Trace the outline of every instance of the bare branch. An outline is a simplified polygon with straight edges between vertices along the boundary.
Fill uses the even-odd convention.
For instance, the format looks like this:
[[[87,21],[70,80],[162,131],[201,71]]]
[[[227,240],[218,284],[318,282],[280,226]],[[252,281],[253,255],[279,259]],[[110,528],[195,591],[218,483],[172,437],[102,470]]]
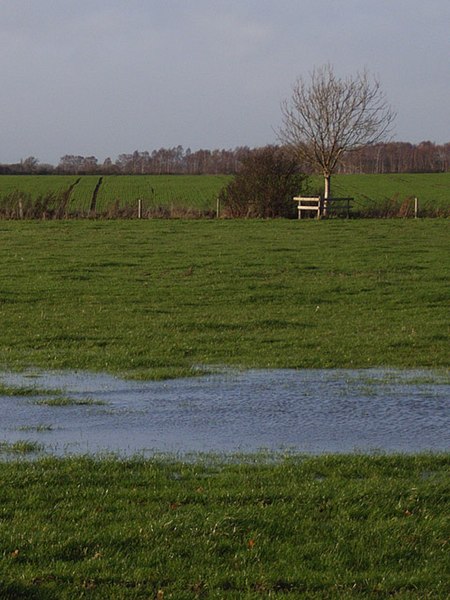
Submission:
[[[313,70],[309,85],[300,77],[293,86],[291,98],[283,102],[281,106],[283,124],[277,133],[281,142],[293,148],[299,157],[329,178],[336,168],[342,154],[385,140],[389,133],[396,115],[387,102],[379,82],[375,79],[371,80],[367,71],[345,79],[337,78],[330,64]]]

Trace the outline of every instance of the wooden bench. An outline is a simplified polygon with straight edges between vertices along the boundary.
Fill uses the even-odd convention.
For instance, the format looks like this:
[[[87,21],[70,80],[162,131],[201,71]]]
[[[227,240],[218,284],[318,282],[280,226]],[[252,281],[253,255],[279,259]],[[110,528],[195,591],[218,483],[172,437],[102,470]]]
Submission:
[[[303,211],[312,211],[316,212],[316,218],[320,219],[322,212],[322,199],[320,195],[316,197],[295,197],[292,199],[298,203],[298,218],[301,219]]]
[[[346,217],[349,218],[350,214],[351,203],[354,199],[350,197],[332,197],[324,201],[323,214],[325,216],[331,212],[337,212],[346,211]]]
[[[349,218],[351,205],[353,198],[347,197],[335,197],[326,199],[321,196],[310,197],[306,196],[304,197],[294,197],[293,199],[298,205],[298,218],[301,219],[303,211],[312,211],[316,213],[316,218],[319,219],[328,215],[333,212],[337,212],[346,211],[346,217]]]

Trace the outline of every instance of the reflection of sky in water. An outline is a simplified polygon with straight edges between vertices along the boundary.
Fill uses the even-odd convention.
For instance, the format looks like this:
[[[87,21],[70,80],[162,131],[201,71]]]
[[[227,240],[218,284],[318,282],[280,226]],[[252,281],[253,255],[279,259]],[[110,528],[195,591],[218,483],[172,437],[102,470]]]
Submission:
[[[273,450],[290,449],[301,452],[399,451],[448,450],[450,445],[449,423],[450,411],[448,376],[426,371],[368,370],[267,370],[233,371],[204,377],[156,382],[127,381],[110,376],[79,372],[67,373],[1,374],[2,384],[63,390],[64,396],[77,400],[88,398],[105,404],[54,406],[36,404],[36,398],[0,396],[0,440],[12,442],[22,439],[38,441],[55,454],[97,452],[105,449],[123,454],[162,452],[251,452],[263,448]],[[51,426],[50,430],[35,430],[42,425]]]

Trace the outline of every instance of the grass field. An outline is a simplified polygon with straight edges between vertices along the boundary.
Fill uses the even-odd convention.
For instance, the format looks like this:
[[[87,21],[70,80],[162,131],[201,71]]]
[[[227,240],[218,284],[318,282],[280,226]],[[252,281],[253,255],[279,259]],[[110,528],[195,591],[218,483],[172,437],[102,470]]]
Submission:
[[[95,210],[96,214],[107,214],[129,208],[136,217],[138,199],[142,199],[144,211],[156,209],[162,207],[174,210],[179,209],[205,212],[215,211],[218,192],[232,177],[220,175],[213,176],[205,175],[192,176],[176,175],[145,175],[143,176],[103,176],[97,193]],[[66,216],[87,216],[90,212],[93,195],[100,178],[94,175],[82,176],[26,176],[0,175],[0,209],[11,204],[11,199],[17,203],[21,193],[35,200],[42,196],[65,191],[72,187]]]
[[[3,221],[0,226],[0,317],[3,329],[0,338],[0,364],[14,367],[75,368],[130,373],[148,378],[189,374],[197,365],[226,365],[269,368],[398,366],[403,367],[448,367],[448,277],[449,223],[443,219],[425,220],[313,221],[181,221],[177,220],[28,222]]]
[[[156,209],[167,208],[168,214],[178,216],[177,210],[191,211],[195,214],[215,213],[218,192],[231,180],[231,176],[215,175],[156,175],[126,176],[103,176],[96,200],[96,214],[113,216],[123,210],[127,216],[136,216],[138,198],[143,201],[144,210],[153,213]],[[420,208],[424,214],[439,214],[448,216],[450,212],[450,173],[422,174],[350,175],[337,175],[332,178],[333,196],[350,196],[355,198],[352,213],[357,214],[371,214],[403,216],[411,215],[413,198],[418,196]],[[68,190],[72,185],[66,216],[86,216],[90,213],[91,201],[100,176],[30,176],[0,175],[0,214],[5,213],[5,207],[17,202],[21,194],[29,195],[31,199]],[[323,181],[321,177],[315,176],[310,180],[309,193],[322,192]]]
[[[47,175],[43,176],[29,175],[0,175],[0,198],[17,191],[23,192],[29,194],[35,197],[49,193],[54,193],[66,189],[77,181],[78,177],[70,175],[65,176],[59,175]]]
[[[153,378],[192,374],[217,364],[250,367],[354,367],[380,366],[448,368],[448,221],[441,219],[416,220],[244,221],[196,220],[88,221],[4,221],[0,222],[0,365],[4,368],[77,368],[126,373],[131,376]],[[173,459],[57,458],[25,459],[38,449],[25,439],[10,446],[0,443],[0,451],[17,459],[0,462],[0,596],[1,600],[144,599],[368,598],[443,599],[449,596],[448,562],[449,454],[297,457],[197,457],[192,463]]]
[[[446,215],[450,214],[450,172],[445,173],[395,174],[372,175],[364,174],[339,175],[332,176],[332,196],[354,198],[353,213],[366,212],[375,209],[388,208],[390,202],[394,201],[401,207],[405,200],[410,200],[410,207],[413,207],[413,200],[416,196],[419,201],[419,208],[423,211],[442,210]],[[310,184],[312,190],[322,190],[323,184],[322,178],[314,175]]]
[[[135,205],[138,198],[142,199],[145,207],[153,208],[161,205],[165,206],[173,204],[185,208],[191,208],[201,210],[215,210],[218,192],[231,178],[227,176],[213,176],[161,175],[159,176],[121,177],[107,177],[100,190],[99,199],[99,211],[106,210],[112,200],[119,200],[121,206]]]
[[[448,558],[449,455],[373,456],[351,456],[293,457],[274,463],[255,456],[229,463],[211,457],[188,464],[169,460],[45,459],[34,462],[0,463],[0,548],[0,597],[4,600],[30,599],[65,600],[80,598],[126,600],[140,599],[177,600],[204,598],[227,599],[287,598],[338,599],[354,598],[445,599],[449,597]]]

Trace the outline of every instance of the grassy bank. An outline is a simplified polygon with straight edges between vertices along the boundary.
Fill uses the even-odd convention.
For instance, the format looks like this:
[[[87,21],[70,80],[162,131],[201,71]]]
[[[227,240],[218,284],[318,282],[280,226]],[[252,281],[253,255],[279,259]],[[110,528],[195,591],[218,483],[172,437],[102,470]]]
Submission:
[[[196,365],[229,365],[266,368],[395,366],[400,367],[448,367],[448,220],[300,222],[284,221],[221,221],[5,222],[0,223],[0,317],[2,325],[0,340],[0,365],[16,367],[75,368],[130,373],[147,378],[187,374]]]
[[[1,599],[36,598],[47,600],[82,598],[126,599],[263,598],[447,598],[450,591],[448,576],[448,524],[449,456],[356,456],[293,458],[274,464],[260,458],[237,464],[198,461],[192,464],[162,461],[71,459],[46,459],[35,462],[0,463],[1,522],[0,595]]]

